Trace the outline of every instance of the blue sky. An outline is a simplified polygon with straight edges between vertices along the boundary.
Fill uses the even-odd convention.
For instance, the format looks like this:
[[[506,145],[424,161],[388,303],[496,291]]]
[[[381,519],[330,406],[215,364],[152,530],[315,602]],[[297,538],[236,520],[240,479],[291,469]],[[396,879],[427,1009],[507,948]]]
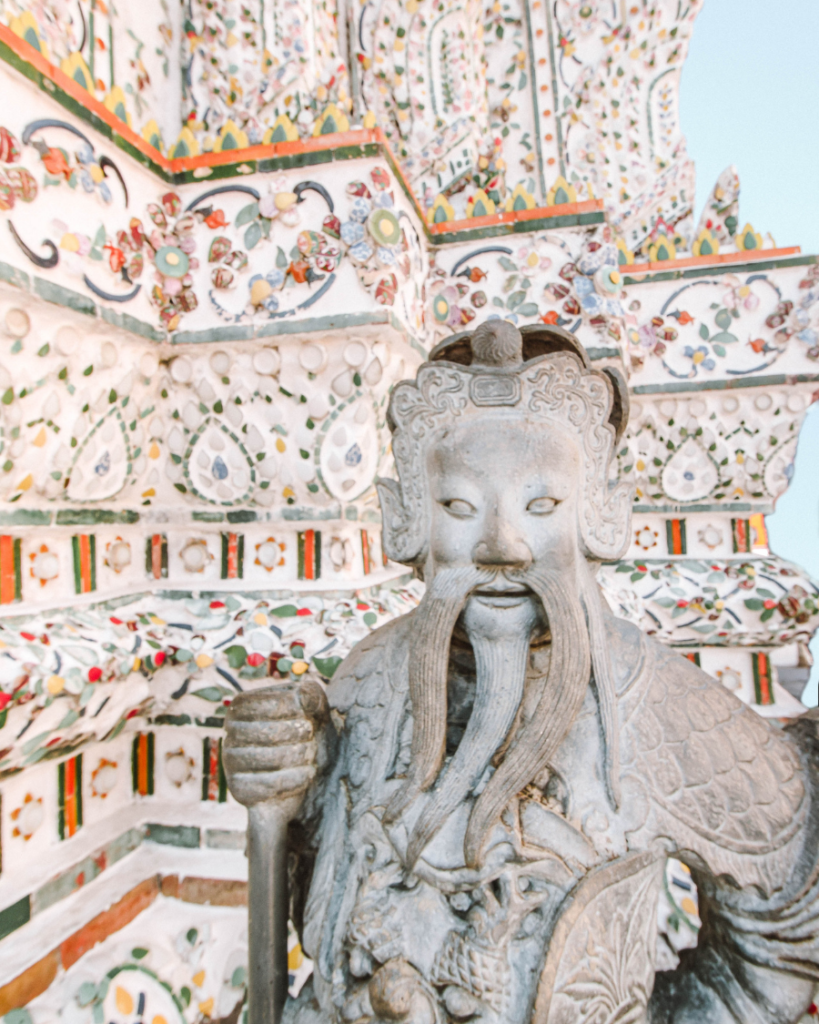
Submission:
[[[815,0],[706,0],[696,23],[681,83],[681,122],[697,172],[696,219],[720,171],[734,163],[741,181],[740,222],[750,221],[759,233],[771,232],[778,246],[801,245],[803,253],[819,253],[819,2]],[[805,567],[819,581],[819,403],[810,409],[801,432],[793,482],[768,521],[771,546],[777,553]],[[816,662],[804,699],[815,706],[819,681],[819,633],[811,646]]]

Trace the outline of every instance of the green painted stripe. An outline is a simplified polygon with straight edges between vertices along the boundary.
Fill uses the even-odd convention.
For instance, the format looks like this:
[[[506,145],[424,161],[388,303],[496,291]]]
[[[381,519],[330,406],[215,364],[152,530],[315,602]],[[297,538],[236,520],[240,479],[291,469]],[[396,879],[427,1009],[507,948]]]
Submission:
[[[623,285],[625,286],[674,280],[688,279],[706,276],[722,276],[727,273],[749,272],[815,264],[819,258],[815,255],[800,255],[778,259],[760,260],[734,264],[726,263],[676,270],[660,271],[643,275],[638,277],[624,276]],[[620,267],[624,275],[627,267]]]
[[[802,373],[800,374],[776,374],[761,376],[748,376],[717,380],[696,382],[692,381],[674,382],[646,385],[637,385],[629,390],[635,395],[717,390],[741,390],[746,388],[769,387],[802,383],[813,383],[819,380],[819,373]]]
[[[466,242],[503,235],[523,233],[527,234],[545,230],[569,227],[578,227],[605,223],[605,215],[603,211],[591,211],[587,213],[554,216],[514,222],[505,224],[488,225],[471,229],[465,229],[455,232],[447,232],[429,237],[429,243],[434,246]]]
[[[172,334],[169,339],[172,344],[196,344],[217,341],[237,341],[273,337],[280,335],[307,333],[373,325],[388,325],[404,336],[405,341],[419,351],[426,359],[426,351],[409,332],[407,326],[400,321],[391,310],[373,310],[359,313],[331,314],[319,317],[271,321],[256,328],[249,325],[222,326],[202,331],[179,331]]]
[[[305,549],[304,534],[300,531],[297,535],[298,543],[298,578],[303,581],[305,574]]]
[[[227,799],[227,782],[222,757],[222,739],[218,739],[218,794],[218,802],[225,803]]]
[[[4,262],[0,261],[0,281],[7,284],[20,288],[26,291],[30,291],[31,279],[27,273]]]
[[[34,293],[47,302],[74,310],[93,317],[97,314],[96,304],[88,297],[48,280],[35,277],[34,282]]]
[[[89,534],[89,551],[90,573],[90,590],[95,592],[96,588],[96,540],[94,534]]]
[[[132,510],[119,511],[104,509],[90,509],[72,508],[58,511],[56,517],[56,525],[73,526],[107,524],[132,524],[138,522],[140,518],[140,513]]]
[[[244,535],[240,534],[237,538],[237,574],[238,578],[243,579],[244,548]]]
[[[65,763],[61,762],[58,766],[58,831],[59,839],[64,841],[65,837]]]
[[[233,524],[255,522],[257,521],[258,517],[256,511],[243,509],[242,510],[232,511],[228,511],[226,517],[228,522]]]
[[[253,340],[255,333],[254,327],[250,325],[231,325],[214,327],[199,331],[178,331],[172,334],[170,340],[175,344],[184,344],[223,341],[232,341]]]
[[[27,923],[31,919],[30,896],[27,895],[15,903],[0,911],[0,941],[4,938]]]
[[[131,757],[132,773],[132,794],[138,794],[138,758],[139,734],[137,733],[132,743]]]
[[[168,825],[157,823],[148,823],[146,827],[145,840],[165,845],[169,845],[186,848],[198,848],[200,844],[200,828],[192,826]]]
[[[313,546],[314,552],[314,557],[315,571],[314,575],[315,579],[319,579],[321,576],[321,563],[322,541],[322,536],[320,531],[316,530],[314,533],[314,542]]]
[[[203,764],[202,787],[202,800],[207,802],[208,798],[210,771],[210,737],[205,737],[203,741]]]
[[[15,600],[22,600],[22,574],[21,551],[21,538],[15,538],[13,542],[13,551],[15,578]]]
[[[79,595],[82,591],[82,581],[80,567],[80,552],[79,537],[75,534],[72,538],[73,563],[74,573],[75,592]]]
[[[92,82],[96,82],[95,69],[95,55],[96,43],[95,28],[94,5],[92,2],[88,17],[89,24],[88,39],[89,52],[88,59],[88,64]]]
[[[6,512],[0,512],[0,526],[46,526],[50,525],[52,517],[52,513],[34,509],[26,509],[24,508]]]
[[[730,513],[741,512],[771,514],[774,506],[770,503],[754,503],[740,502],[720,503],[714,502],[712,503],[700,503],[688,505],[672,504],[660,504],[656,505],[640,504],[635,504],[631,510],[635,513],[680,514],[701,512],[718,513]]]
[[[83,778],[82,774],[83,768],[83,754],[81,753],[74,758],[75,764],[75,774],[76,812],[77,830],[83,825]]]
[[[99,313],[101,318],[112,326],[118,327],[145,338],[159,343],[166,339],[166,332],[158,330],[153,326],[138,319],[127,313],[111,309],[105,306],[99,306]]]
[[[155,759],[155,739],[153,731],[147,734],[147,783],[148,795],[154,795],[154,781]]]
[[[229,534],[223,533],[221,535],[221,579],[228,579],[228,560]]]

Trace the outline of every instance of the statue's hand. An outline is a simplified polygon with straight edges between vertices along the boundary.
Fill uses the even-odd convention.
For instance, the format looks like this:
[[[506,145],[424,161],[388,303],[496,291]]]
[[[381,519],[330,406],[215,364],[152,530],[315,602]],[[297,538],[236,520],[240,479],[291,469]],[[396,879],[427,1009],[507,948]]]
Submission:
[[[322,725],[329,717],[326,697],[319,683],[307,681],[296,684],[284,684],[240,694],[232,703],[226,717],[226,737],[222,754],[230,791],[239,802],[248,806],[268,801],[291,805],[299,802],[316,775],[317,735]]]

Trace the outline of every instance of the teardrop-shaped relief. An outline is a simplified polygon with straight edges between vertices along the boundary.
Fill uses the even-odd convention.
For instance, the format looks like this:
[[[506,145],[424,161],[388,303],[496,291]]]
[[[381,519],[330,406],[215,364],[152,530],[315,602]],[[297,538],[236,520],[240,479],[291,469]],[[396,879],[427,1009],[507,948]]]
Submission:
[[[372,484],[377,469],[380,449],[380,441],[374,408],[369,400],[361,399],[352,403],[324,425],[320,457],[320,468],[324,485],[332,496],[341,500],[350,500],[360,495]]]
[[[798,438],[794,437],[789,441],[779,445],[767,462],[764,469],[763,478],[765,487],[769,495],[774,498],[779,497],[787,489],[791,482],[794,470],[794,459],[796,454]]]
[[[689,502],[702,499],[712,492],[719,482],[719,470],[711,456],[695,438],[688,438],[666,463],[662,472],[661,485],[665,495],[674,501]]]
[[[71,501],[97,501],[111,498],[123,488],[130,470],[131,456],[126,427],[118,411],[114,409],[92,429],[79,451],[71,468],[67,496]]]
[[[255,480],[255,472],[248,454],[235,436],[222,424],[211,418],[205,422],[195,436],[185,458],[185,470],[195,494],[213,503],[230,504],[248,500]]]

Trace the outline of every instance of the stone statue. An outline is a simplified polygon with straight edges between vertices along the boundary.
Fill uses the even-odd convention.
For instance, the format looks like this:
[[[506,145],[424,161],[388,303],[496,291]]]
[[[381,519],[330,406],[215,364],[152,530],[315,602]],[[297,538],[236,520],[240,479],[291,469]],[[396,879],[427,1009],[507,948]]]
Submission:
[[[763,720],[697,666],[610,614],[594,579],[595,563],[619,557],[629,537],[631,495],[626,485],[611,482],[612,459],[627,419],[627,391],[617,371],[592,369],[580,344],[560,328],[518,328],[497,319],[439,346],[413,381],[395,387],[389,414],[399,481],[379,481],[386,552],[422,576],[427,592],[416,611],[378,630],[357,646],[335,674],[325,699],[318,684],[276,686],[237,697],[228,716],[225,762],[232,791],[252,812],[292,818],[288,835],[289,911],[315,964],[312,980],[283,1013],[292,1024],[485,1022],[489,1024],[744,1024],[797,1021],[809,1005],[819,972],[819,808],[814,806],[819,743],[811,713],[784,730]],[[700,892],[703,925],[697,949],[684,952],[677,970],[655,973],[658,898],[668,855],[687,863]],[[272,874],[262,825],[251,837],[251,917],[266,914],[254,872]],[[252,970],[269,971],[271,947],[252,946]]]

